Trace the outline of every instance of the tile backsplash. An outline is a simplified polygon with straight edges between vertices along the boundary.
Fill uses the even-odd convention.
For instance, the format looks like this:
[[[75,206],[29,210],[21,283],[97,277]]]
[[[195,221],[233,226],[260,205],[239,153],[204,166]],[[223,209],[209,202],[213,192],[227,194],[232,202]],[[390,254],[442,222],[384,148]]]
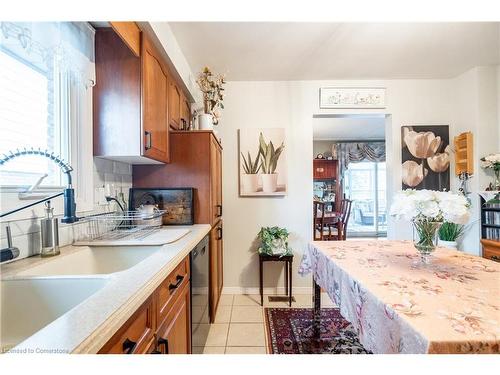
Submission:
[[[108,194],[116,197],[119,193],[123,193],[125,202],[128,202],[128,196],[129,190],[132,186],[132,166],[126,163],[97,158],[94,158],[93,184],[94,190],[94,211],[77,214],[84,215],[107,211],[116,210],[117,208],[113,202],[109,203],[105,201],[104,196]],[[11,228],[13,239],[13,246],[20,248],[20,255],[16,260],[39,254],[41,246],[40,229],[40,218],[34,216],[24,220],[15,220],[10,222],[6,219],[0,223],[0,228],[1,248],[7,247],[6,231],[5,228],[8,223]],[[65,224],[59,223],[59,238],[60,246],[70,245],[82,230],[82,226],[87,225],[86,223]]]

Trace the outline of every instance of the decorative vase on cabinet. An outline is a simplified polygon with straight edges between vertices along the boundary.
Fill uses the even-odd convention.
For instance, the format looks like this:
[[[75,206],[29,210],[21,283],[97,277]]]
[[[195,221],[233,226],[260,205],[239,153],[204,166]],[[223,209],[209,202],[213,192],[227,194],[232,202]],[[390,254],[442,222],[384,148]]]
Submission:
[[[213,130],[213,119],[211,114],[203,113],[198,116],[199,129],[202,130]]]

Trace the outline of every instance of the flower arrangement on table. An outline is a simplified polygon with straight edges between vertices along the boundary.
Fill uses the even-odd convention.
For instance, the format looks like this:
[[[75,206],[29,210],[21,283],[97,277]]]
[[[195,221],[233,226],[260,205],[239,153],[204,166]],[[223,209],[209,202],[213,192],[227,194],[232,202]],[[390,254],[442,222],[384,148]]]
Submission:
[[[261,241],[261,245],[258,249],[258,253],[267,255],[271,256],[276,255],[282,256],[287,255],[292,253],[291,249],[288,245],[288,241],[289,233],[287,229],[275,226],[273,227],[262,227],[259,233],[258,232],[258,237]]]
[[[205,114],[212,115],[214,125],[218,124],[221,115],[219,109],[224,109],[223,101],[224,95],[225,76],[221,74],[214,75],[209,67],[204,67],[198,76],[197,83],[203,94],[204,106],[204,110]]]
[[[421,256],[420,261],[425,264],[429,263],[429,255],[435,250],[437,242],[439,228],[443,222],[459,224],[465,224],[469,220],[470,214],[469,209],[471,204],[464,195],[450,192],[427,190],[419,190],[407,189],[396,194],[390,209],[390,215],[398,219],[405,219],[411,221],[413,226],[413,237],[414,245]]]
[[[497,154],[491,154],[484,157],[480,159],[482,163],[481,162],[481,166],[485,169],[493,169],[495,175],[495,179],[493,183],[491,184],[490,185],[488,190],[499,191],[500,189],[500,153],[495,153]]]

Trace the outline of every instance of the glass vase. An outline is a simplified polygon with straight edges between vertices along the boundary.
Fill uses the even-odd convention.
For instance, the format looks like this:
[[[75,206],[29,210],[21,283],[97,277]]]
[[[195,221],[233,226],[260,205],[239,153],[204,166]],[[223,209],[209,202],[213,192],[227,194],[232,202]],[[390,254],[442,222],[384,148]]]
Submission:
[[[436,248],[438,241],[438,232],[440,227],[442,223],[438,222],[423,220],[413,221],[413,242],[415,247],[420,254],[420,258],[416,265],[425,265],[430,264],[431,260],[431,255]]]

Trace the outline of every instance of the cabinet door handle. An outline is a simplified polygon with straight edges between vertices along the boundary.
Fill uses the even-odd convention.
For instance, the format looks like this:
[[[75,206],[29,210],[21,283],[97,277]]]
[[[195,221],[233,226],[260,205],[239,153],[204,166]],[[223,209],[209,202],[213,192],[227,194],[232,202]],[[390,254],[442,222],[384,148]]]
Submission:
[[[126,339],[122,345],[122,349],[125,354],[132,354],[136,347],[137,347],[137,343],[127,338]]]
[[[185,276],[177,275],[176,280],[177,280],[175,284],[170,283],[169,288],[170,291],[178,288],[179,286],[182,282]]]
[[[158,346],[160,346],[164,345],[165,349],[164,354],[169,354],[168,339],[159,337],[161,338],[158,339]]]
[[[500,257],[495,255],[494,255],[490,257],[490,259],[496,262],[500,262]]]
[[[151,132],[147,131],[145,131],[145,150],[148,150],[152,148],[152,143]]]
[[[223,237],[223,231],[222,227],[218,227],[217,229],[218,231],[218,235],[217,240],[221,240]]]
[[[216,205],[217,209],[217,217],[221,217],[222,215],[222,205]]]

